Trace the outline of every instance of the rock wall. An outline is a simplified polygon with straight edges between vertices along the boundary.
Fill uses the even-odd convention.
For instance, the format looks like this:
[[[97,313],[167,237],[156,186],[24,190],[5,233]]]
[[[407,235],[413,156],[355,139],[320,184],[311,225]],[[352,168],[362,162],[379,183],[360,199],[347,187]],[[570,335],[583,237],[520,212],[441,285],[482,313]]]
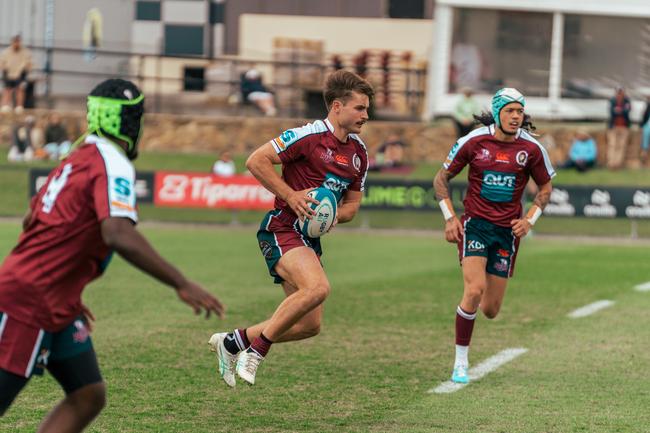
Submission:
[[[236,154],[246,154],[270,139],[279,135],[286,129],[305,124],[306,120],[262,117],[228,117],[188,116],[164,114],[148,114],[145,120],[145,129],[141,145],[142,150],[219,153],[226,148]],[[366,125],[361,136],[372,155],[385,139],[392,134],[398,134],[407,145],[404,153],[408,161],[443,161],[455,138],[455,130],[451,121],[440,120],[434,123],[396,122],[373,121]],[[548,150],[554,164],[564,161],[577,124],[548,123],[538,125],[539,140]],[[81,112],[59,112],[72,138],[78,137],[85,129],[85,114]],[[23,120],[26,115],[2,114],[0,118],[0,144],[6,148],[9,142],[12,124]],[[599,150],[599,161],[604,164],[606,152],[606,132],[604,124],[583,124],[597,141]],[[633,128],[627,154],[627,166],[639,167],[638,158],[640,146],[640,132]],[[38,127],[45,127],[49,110],[30,110],[28,115],[36,116]]]

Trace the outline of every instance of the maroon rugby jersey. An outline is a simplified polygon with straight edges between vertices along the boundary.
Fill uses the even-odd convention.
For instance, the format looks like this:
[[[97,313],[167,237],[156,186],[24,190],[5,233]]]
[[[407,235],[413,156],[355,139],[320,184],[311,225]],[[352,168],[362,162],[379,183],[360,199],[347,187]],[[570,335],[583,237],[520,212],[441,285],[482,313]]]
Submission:
[[[75,151],[51,172],[46,182],[31,202],[32,220],[19,238],[18,245],[13,249],[0,268],[0,311],[17,320],[51,332],[56,332],[68,325],[81,313],[81,293],[86,284],[98,277],[109,263],[111,252],[101,237],[100,222],[109,217],[126,217],[137,223],[134,186],[135,174],[133,166],[121,149],[107,140],[91,135],[82,146]]]
[[[495,138],[495,124],[477,129],[456,141],[443,165],[453,176],[457,174],[469,163],[468,188],[464,201],[465,215],[485,219],[499,226],[510,227],[510,220],[522,217],[521,198],[530,177],[539,185],[547,184],[556,174],[545,149],[525,130],[519,129],[514,142],[502,142]]]
[[[294,190],[301,190],[323,186],[331,190],[339,202],[347,190],[356,191],[364,191],[368,165],[368,158],[366,146],[356,134],[349,134],[345,143],[338,140],[333,133],[334,129],[328,119],[323,121],[318,120],[301,127],[287,130],[280,136],[270,141],[282,162],[282,178]],[[275,203],[276,208],[295,215],[285,201],[276,196]]]

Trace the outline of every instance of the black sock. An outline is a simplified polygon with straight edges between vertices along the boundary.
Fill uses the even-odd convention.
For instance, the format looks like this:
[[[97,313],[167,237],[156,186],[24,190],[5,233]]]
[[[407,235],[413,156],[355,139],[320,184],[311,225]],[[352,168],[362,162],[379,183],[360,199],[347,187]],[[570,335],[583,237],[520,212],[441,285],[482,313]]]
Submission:
[[[224,340],[224,345],[227,351],[233,355],[235,355],[240,352],[240,348],[239,348],[235,337],[234,332],[232,332],[227,334],[226,338]]]

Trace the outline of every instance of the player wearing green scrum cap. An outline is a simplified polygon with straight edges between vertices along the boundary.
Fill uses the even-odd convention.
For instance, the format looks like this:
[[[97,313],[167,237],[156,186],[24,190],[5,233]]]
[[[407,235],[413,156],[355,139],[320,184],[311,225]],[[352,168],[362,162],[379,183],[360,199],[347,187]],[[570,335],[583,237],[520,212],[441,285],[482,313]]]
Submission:
[[[135,170],[130,160],[135,159],[142,126],[144,99],[139,89],[130,81],[111,79],[99,84],[88,97],[88,131],[78,142],[74,149],[51,173],[46,182],[32,201],[23,222],[23,231],[17,244],[0,268],[0,417],[6,411],[33,375],[41,375],[46,368],[64,390],[65,398],[46,416],[38,432],[81,432],[105,406],[106,392],[90,337],[92,314],[82,303],[81,294],[87,284],[103,274],[114,251],[136,267],[175,289],[178,297],[196,311],[223,315],[223,307],[218,300],[161,257],[135,228],[138,218],[135,202]]]
[[[470,377],[468,351],[478,307],[490,320],[498,315],[504,296],[508,280],[513,274],[520,239],[525,236],[538,219],[549,200],[552,189],[551,180],[555,173],[546,151],[530,133],[533,128],[529,116],[524,113],[525,97],[515,88],[503,88],[492,97],[491,112],[474,117],[485,125],[458,139],[434,180],[436,194],[446,222],[445,237],[448,242],[457,244],[462,268],[464,285],[463,295],[456,311],[456,355],[451,381],[468,384]],[[464,214],[457,218],[449,194],[449,181],[467,165],[469,165],[467,192],[464,201]],[[521,199],[530,176],[540,188],[531,208],[524,217]]]

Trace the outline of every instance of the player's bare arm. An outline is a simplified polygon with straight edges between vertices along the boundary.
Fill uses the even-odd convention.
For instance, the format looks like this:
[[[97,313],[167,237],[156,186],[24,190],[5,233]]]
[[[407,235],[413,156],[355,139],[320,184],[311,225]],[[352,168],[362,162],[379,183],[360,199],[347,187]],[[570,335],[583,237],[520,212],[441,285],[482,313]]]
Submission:
[[[175,288],[180,299],[191,307],[197,315],[204,309],[207,317],[212,313],[224,318],[224,307],[219,300],[205,290],[199,285],[189,280],[176,268],[160,256],[143,235],[139,233],[128,218],[113,217],[102,220],[101,231],[104,242],[126,260],[135,266],[163,283]]]
[[[275,169],[273,165],[280,165],[281,161],[278,155],[273,148],[272,144],[268,142],[257,149],[250,155],[246,163],[248,169],[264,187],[286,202],[300,219],[309,218],[313,217],[313,211],[310,207],[310,203],[317,203],[319,202],[306,194],[312,189],[296,191],[289,187]]]
[[[345,223],[351,221],[356,215],[360,207],[363,194],[361,191],[347,191],[343,197],[342,201],[338,208],[337,215],[335,222],[338,223]]]
[[[524,218],[516,219],[511,221],[512,228],[514,235],[520,238],[526,236],[541,214],[549,202],[552,190],[552,185],[550,181],[543,185],[539,186],[539,190],[534,198],[533,205]]]
[[[434,189],[446,222],[445,227],[445,239],[451,243],[457,243],[461,241],[463,236],[463,229],[461,224],[453,209],[449,191],[449,182],[454,176],[444,167],[439,170],[434,179],[433,183]]]

